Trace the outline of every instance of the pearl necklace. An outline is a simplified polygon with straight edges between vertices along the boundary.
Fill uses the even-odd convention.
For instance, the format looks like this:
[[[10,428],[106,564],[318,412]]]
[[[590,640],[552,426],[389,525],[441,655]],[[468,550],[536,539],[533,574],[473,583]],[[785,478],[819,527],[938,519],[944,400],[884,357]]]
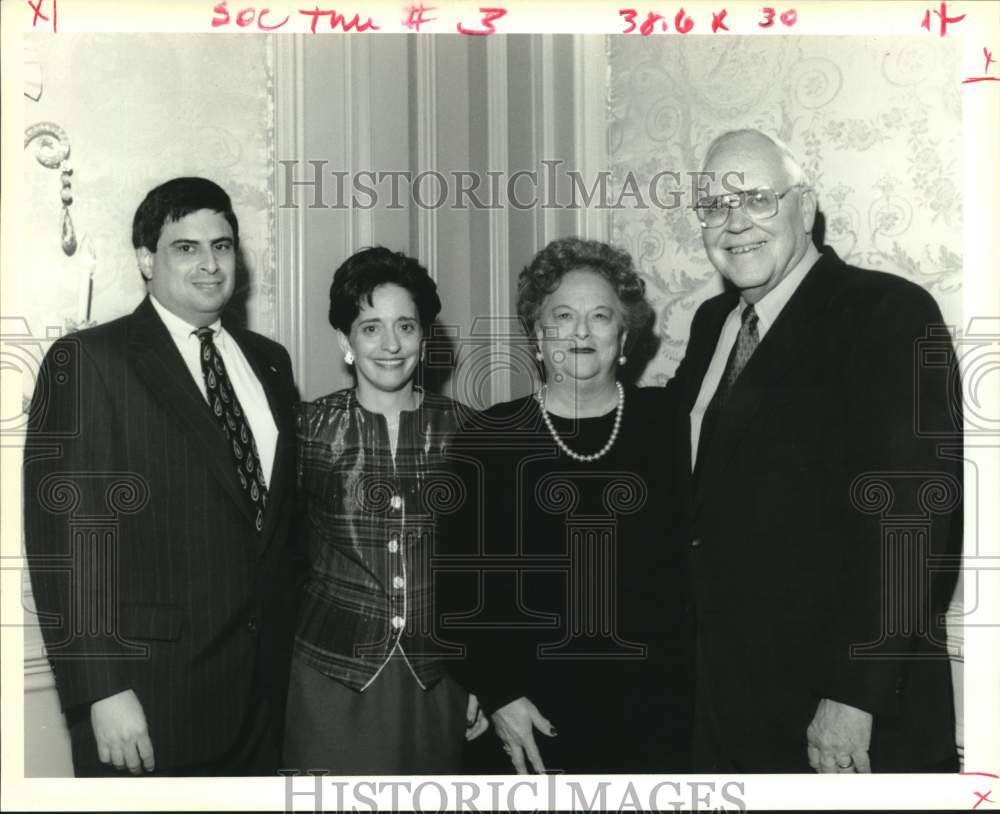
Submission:
[[[616,382],[618,393],[618,401],[613,428],[610,437],[604,446],[598,452],[588,455],[584,455],[571,450],[559,436],[545,408],[545,396],[547,385],[543,385],[536,395],[544,422],[557,445],[566,455],[575,460],[583,462],[592,462],[598,460],[608,453],[616,441],[620,428],[625,399],[624,388],[620,382]]]

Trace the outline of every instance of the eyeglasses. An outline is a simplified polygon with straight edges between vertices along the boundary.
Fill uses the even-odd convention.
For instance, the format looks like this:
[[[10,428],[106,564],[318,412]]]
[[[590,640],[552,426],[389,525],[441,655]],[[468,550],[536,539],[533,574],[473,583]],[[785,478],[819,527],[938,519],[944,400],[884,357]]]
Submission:
[[[768,187],[759,187],[754,189],[727,193],[700,199],[694,207],[702,228],[713,228],[725,225],[732,210],[738,207],[742,207],[747,216],[756,221],[768,219],[777,214],[780,200],[793,189],[806,185],[796,183],[780,194]]]

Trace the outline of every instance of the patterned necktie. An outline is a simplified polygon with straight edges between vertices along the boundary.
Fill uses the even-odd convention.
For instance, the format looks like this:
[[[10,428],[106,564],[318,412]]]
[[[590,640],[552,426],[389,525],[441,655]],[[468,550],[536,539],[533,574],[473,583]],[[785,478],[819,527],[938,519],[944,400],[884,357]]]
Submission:
[[[206,327],[194,331],[201,343],[200,357],[209,405],[216,420],[229,442],[229,447],[241,486],[255,512],[255,525],[258,532],[262,531],[264,510],[266,506],[267,489],[254,437],[225,368],[224,362],[213,340],[213,329]]]
[[[698,441],[698,463],[702,461],[715,430],[721,413],[730,394],[733,386],[759,344],[759,338],[757,325],[758,319],[753,305],[748,305],[741,314],[742,324],[735,344],[729,356],[719,385],[709,404],[704,416]]]

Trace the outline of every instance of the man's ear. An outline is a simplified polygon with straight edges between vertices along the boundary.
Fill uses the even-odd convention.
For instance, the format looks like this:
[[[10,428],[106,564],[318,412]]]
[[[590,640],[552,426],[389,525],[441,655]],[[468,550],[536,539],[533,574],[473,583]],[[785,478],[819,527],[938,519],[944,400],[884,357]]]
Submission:
[[[818,206],[818,200],[815,192],[811,187],[807,187],[801,192],[800,205],[804,232],[810,236],[812,233]]]
[[[155,255],[144,246],[140,246],[136,251],[137,263],[141,274],[147,283],[151,281],[153,276],[154,259]]]

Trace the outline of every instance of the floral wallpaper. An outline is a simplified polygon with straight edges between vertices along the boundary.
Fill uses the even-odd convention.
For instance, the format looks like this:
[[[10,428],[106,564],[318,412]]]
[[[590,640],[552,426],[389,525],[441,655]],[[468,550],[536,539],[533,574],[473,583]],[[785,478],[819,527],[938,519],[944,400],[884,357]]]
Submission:
[[[635,180],[645,206],[633,194],[623,199],[627,207],[611,211],[611,240],[631,252],[645,278],[658,317],[659,351],[642,378],[645,384],[661,383],[672,375],[683,354],[693,313],[702,301],[722,289],[719,278],[704,256],[699,226],[691,210],[691,173],[700,171],[705,149],[717,134],[734,128],[753,127],[783,139],[792,149],[818,193],[825,224],[825,242],[850,264],[895,273],[921,284],[936,297],[948,323],[961,324],[962,242],[962,146],[958,43],[948,40],[896,37],[723,37],[609,38],[610,84],[608,146],[613,189],[624,189]],[[665,169],[679,175],[661,178],[654,188],[664,207],[652,206],[646,190],[654,176]]]
[[[92,319],[102,323],[132,311],[145,293],[130,240],[133,212],[149,189],[174,176],[203,174],[228,190],[239,218],[244,271],[238,279],[240,310],[251,327],[273,336],[275,323],[272,182],[273,114],[269,41],[265,38],[180,34],[31,34],[24,37],[27,73],[40,79],[40,95],[34,79],[22,99],[25,127],[41,121],[55,122],[69,136],[72,203],[69,208],[79,245],[71,257],[61,250],[60,174],[35,161],[35,143],[25,148],[21,165],[23,202],[16,303],[4,303],[3,316],[23,319],[32,336],[43,338],[66,329],[66,320],[79,317],[80,289],[88,269],[93,267]]]

